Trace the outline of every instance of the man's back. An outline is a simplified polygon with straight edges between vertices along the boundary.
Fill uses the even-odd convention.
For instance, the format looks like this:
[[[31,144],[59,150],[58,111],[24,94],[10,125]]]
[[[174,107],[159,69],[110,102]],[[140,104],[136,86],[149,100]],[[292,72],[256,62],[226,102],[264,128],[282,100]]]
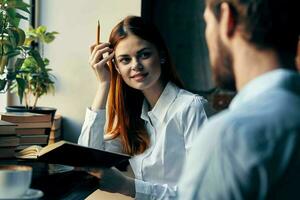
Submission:
[[[300,157],[296,155],[300,148],[300,78],[298,74],[289,72],[288,70],[275,70],[257,78],[251,82],[235,97],[228,110],[211,119],[194,145],[199,148],[192,148],[191,157],[186,167],[193,170],[181,183],[178,190],[185,190],[180,192],[182,195],[180,199],[262,199],[280,197],[280,199],[292,199],[298,190],[290,180],[300,181],[299,167],[300,161]]]

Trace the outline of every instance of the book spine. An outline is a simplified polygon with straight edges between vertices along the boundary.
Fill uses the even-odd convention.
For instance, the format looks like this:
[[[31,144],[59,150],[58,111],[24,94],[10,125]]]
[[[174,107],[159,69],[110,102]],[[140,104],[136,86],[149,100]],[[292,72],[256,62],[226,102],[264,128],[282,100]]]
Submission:
[[[13,116],[5,115],[1,115],[1,120],[7,121],[13,123],[17,123],[34,122],[47,122],[51,121],[51,117],[50,115],[34,116]]]
[[[17,123],[18,127],[17,125],[17,129],[32,128],[51,128],[51,124],[52,125],[50,121],[49,122],[45,122],[33,123]]]

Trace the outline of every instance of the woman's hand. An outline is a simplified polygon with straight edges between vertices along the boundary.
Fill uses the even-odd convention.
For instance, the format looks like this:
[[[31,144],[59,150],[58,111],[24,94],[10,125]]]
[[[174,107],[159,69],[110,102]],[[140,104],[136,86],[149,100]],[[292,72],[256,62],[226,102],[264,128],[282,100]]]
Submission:
[[[91,107],[92,110],[95,111],[102,109],[105,109],[107,99],[109,91],[110,83],[110,71],[107,62],[113,58],[114,54],[113,50],[109,47],[109,43],[102,43],[98,45],[95,44],[90,47],[91,53],[89,61],[89,63],[93,69],[96,75],[99,84],[92,104]],[[105,54],[108,53],[107,57],[103,57],[103,54]]]
[[[86,169],[85,167],[85,169],[89,174],[94,176],[100,179],[99,184],[99,189],[109,192],[114,193],[120,193],[128,196],[135,197],[135,182],[133,178],[128,177],[124,175],[118,170],[115,168],[100,168],[102,169],[96,168],[90,168]]]
[[[99,82],[102,84],[109,84],[110,80],[110,71],[107,62],[113,58],[114,54],[113,50],[110,48],[109,47],[109,43],[102,43],[98,45],[95,44],[90,47],[91,53],[89,60],[89,63],[93,69]],[[108,56],[104,57],[103,55],[108,52]]]

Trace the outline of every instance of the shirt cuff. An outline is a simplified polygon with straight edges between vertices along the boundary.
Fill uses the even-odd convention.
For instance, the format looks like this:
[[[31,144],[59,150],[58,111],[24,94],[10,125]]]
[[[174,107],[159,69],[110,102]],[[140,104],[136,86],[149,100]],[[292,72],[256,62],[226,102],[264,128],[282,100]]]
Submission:
[[[135,199],[139,200],[142,199],[149,199],[149,197],[152,193],[151,188],[152,184],[150,183],[145,182],[141,180],[135,179],[135,184],[136,194]]]
[[[100,119],[100,120],[103,119],[105,120],[106,111],[105,109],[101,109],[96,111],[91,110],[91,109],[89,106],[86,110],[85,121],[90,122],[94,122],[97,118],[97,120]]]

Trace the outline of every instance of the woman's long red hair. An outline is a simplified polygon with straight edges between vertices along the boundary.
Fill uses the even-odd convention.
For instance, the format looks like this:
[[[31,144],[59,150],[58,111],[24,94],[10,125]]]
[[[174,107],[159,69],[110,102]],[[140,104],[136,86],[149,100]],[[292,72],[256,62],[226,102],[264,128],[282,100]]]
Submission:
[[[108,96],[108,109],[107,134],[111,134],[113,138],[120,137],[124,153],[132,155],[143,153],[148,148],[150,141],[149,136],[146,130],[144,121],[140,118],[144,97],[141,91],[132,88],[127,85],[115,68],[115,62],[111,62],[109,63],[111,74],[110,88]],[[176,84],[177,86],[182,87],[182,83],[179,78],[172,63],[167,49],[160,34],[156,29],[154,25],[144,20],[142,17],[130,16],[123,20],[112,30],[109,41],[114,50],[119,42],[130,34],[134,35],[155,45],[158,51],[165,59],[165,63],[161,65],[161,80],[166,83],[170,81]]]

